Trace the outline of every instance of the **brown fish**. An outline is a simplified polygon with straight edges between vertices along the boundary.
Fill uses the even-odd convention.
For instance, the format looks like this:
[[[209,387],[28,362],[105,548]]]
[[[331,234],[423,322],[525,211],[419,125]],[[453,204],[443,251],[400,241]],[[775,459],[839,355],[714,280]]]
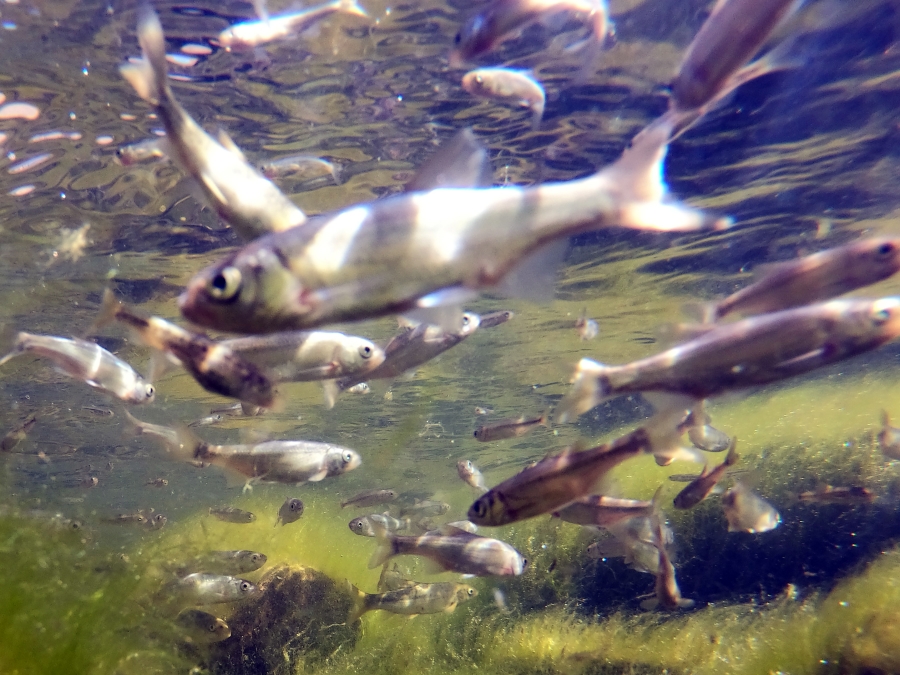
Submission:
[[[15,428],[6,434],[0,442],[0,451],[4,452],[8,452],[14,449],[19,443],[25,439],[36,423],[36,417],[31,415]]]
[[[671,611],[693,606],[695,601],[683,598],[677,583],[674,567],[666,551],[664,535],[662,529],[661,519],[656,517],[656,533],[651,543],[656,547],[659,557],[655,588],[655,598],[641,603],[643,609],[652,609],[656,607]]]
[[[654,514],[658,508],[662,490],[661,486],[657,491],[652,501],[625,499],[616,498],[603,495],[591,495],[573,502],[552,514],[564,521],[574,524],[606,528],[626,520],[641,517],[648,517]]]
[[[514,419],[507,419],[498,422],[480,426],[474,431],[474,437],[481,442],[486,442],[521,437],[538,426],[549,427],[547,412],[538,417],[529,419],[524,416]]]
[[[514,313],[510,310],[500,310],[480,315],[480,328],[488,328],[497,326],[507,322],[514,317]]]
[[[710,472],[709,465],[703,466],[703,471],[680,492],[675,497],[673,503],[676,509],[691,509],[708,497],[716,486],[724,477],[729,468],[737,464],[738,455],[735,449],[737,445],[737,438],[731,441],[731,448],[722,463]]]
[[[209,509],[209,514],[224,522],[239,524],[248,524],[254,522],[257,517],[251,512],[236,508],[236,507],[223,506],[221,507],[214,507]]]
[[[865,487],[857,486],[834,487],[830,485],[822,485],[813,490],[800,493],[795,496],[799,502],[834,504],[859,504],[870,503],[874,501],[875,495]]]
[[[363,507],[368,507],[390,502],[394,501],[397,497],[399,493],[393,489],[376,489],[361,492],[341,502],[342,509],[348,506]]]

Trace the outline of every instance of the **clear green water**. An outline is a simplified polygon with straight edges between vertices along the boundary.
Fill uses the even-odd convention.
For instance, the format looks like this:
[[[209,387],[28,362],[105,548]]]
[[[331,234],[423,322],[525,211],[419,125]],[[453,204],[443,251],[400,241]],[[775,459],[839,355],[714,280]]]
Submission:
[[[490,407],[498,417],[542,412],[558,400],[579,357],[621,363],[659,350],[658,326],[681,320],[684,303],[726,294],[748,281],[752,267],[845,242],[856,236],[896,232],[898,12],[890,3],[866,2],[839,10],[830,28],[807,33],[797,47],[802,66],[749,85],[671,147],[666,176],[675,197],[734,216],[741,227],[715,236],[660,236],[611,231],[576,239],[549,304],[484,297],[471,310],[514,309],[514,321],[473,337],[416,373],[325,410],[316,384],[291,385],[284,412],[198,431],[211,442],[237,442],[249,434],[334,441],[360,451],[363,467],[341,478],[301,487],[259,486],[244,496],[214,468],[201,470],[168,461],[151,441],[130,435],[118,404],[26,357],[0,369],[4,429],[35,413],[39,422],[27,440],[0,461],[0,673],[182,673],[215,669],[208,649],[188,646],[155,598],[171,563],[208,549],[246,548],[265,552],[270,562],[253,580],[280,563],[304,565],[373,593],[379,574],[366,568],[374,542],[351,534],[339,499],[372,486],[431,491],[461,518],[474,496],[454,475],[457,459],[474,459],[491,485],[569,442],[602,440],[628,429],[648,411],[640,400],[612,401],[574,423],[514,440],[480,445],[472,437],[475,406]],[[522,579],[474,579],[480,596],[451,613],[408,619],[375,612],[364,617],[358,639],[315,661],[289,651],[278,673],[853,672],[867,668],[896,673],[900,640],[893,630],[897,597],[900,476],[873,445],[880,408],[899,416],[895,344],[877,352],[799,380],[712,405],[716,425],[741,439],[742,467],[757,469],[756,488],[780,508],[785,523],[765,535],[728,535],[716,499],[669,518],[676,533],[678,583],[699,609],[674,616],[641,612],[638,598],[654,589],[651,576],[585,555],[591,537],[545,517],[497,531],[532,561]],[[545,121],[532,132],[528,113],[469,99],[445,57],[468,3],[412,2],[398,5],[364,0],[371,22],[328,22],[299,39],[243,56],[216,51],[192,67],[171,66],[196,80],[175,85],[179,100],[207,129],[225,128],[252,160],[296,152],[319,154],[345,165],[341,186],[279,183],[309,215],[397,192],[420,163],[457,128],[470,125],[490,150],[496,184],[570,179],[612,161],[636,132],[666,107],[663,85],[706,14],[704,1],[612,3],[619,41],[585,85],[571,81],[579,61],[562,48],[578,36],[577,23],[535,28],[500,52],[509,65],[532,68],[549,91]],[[176,295],[192,274],[239,243],[178,171],[166,163],[125,169],[113,161],[117,145],[142,139],[159,125],[116,72],[118,64],[137,51],[133,2],[30,2],[0,5],[0,42],[0,92],[41,108],[38,120],[0,120],[6,158],[0,162],[0,337],[6,344],[18,330],[68,336],[88,329],[107,283],[142,310],[177,320]],[[249,3],[156,3],[173,53],[185,42],[205,43],[232,21],[251,15]],[[177,371],[159,380],[157,402],[135,414],[162,425],[188,422],[225,403]],[[879,496],[872,506],[793,505],[789,495],[821,483],[864,485]],[[695,470],[636,462],[616,472],[621,495],[647,499],[669,473]],[[167,515],[169,524],[157,533],[102,522],[119,513],[152,508]],[[146,350],[112,328],[101,342],[141,369],[150,361]],[[221,503],[251,509],[260,519],[241,527],[212,520],[206,510]],[[307,502],[301,522],[274,530],[275,513],[288,494]],[[581,343],[573,325],[582,308],[601,325],[598,339]],[[394,332],[392,319],[346,327],[381,342]],[[80,256],[66,255],[63,237],[87,224],[87,244]],[[54,158],[31,172],[9,173],[14,162],[44,151]],[[81,139],[29,142],[34,133],[79,131]],[[895,279],[867,291],[875,296],[899,292]],[[84,524],[77,532],[58,527],[56,513]],[[83,409],[90,405],[112,407],[115,417],[98,417]],[[428,580],[423,570],[404,558],[411,577]],[[503,591],[506,612],[494,604],[493,589]],[[8,194],[26,184],[36,188],[24,197]],[[79,486],[90,475],[100,479],[96,489]],[[146,485],[159,476],[169,480],[165,488]]]

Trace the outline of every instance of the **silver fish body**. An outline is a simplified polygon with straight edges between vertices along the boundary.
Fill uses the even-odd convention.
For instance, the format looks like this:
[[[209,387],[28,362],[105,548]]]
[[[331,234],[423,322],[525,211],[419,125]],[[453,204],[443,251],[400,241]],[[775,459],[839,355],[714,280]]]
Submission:
[[[440,582],[436,583],[415,583],[382,593],[366,594],[353,586],[356,595],[354,607],[347,622],[352,623],[368,611],[381,610],[396,614],[411,616],[454,611],[459,603],[475,597],[478,592],[470,586],[451,582]]]
[[[225,621],[207,612],[196,609],[185,609],[176,616],[175,622],[189,640],[197,644],[209,644],[222,641],[231,636],[231,630]]]
[[[378,527],[388,533],[394,533],[407,531],[411,529],[411,521],[409,517],[398,519],[385,514],[371,514],[356,518],[350,521],[348,525],[350,530],[359,536],[376,537]]]
[[[246,550],[228,550],[226,551],[208,551],[198,555],[191,559],[177,565],[176,569],[180,575],[185,575],[199,572],[218,575],[233,575],[251,572],[260,568],[267,562],[267,555],[258,552]]]
[[[251,600],[261,593],[256,585],[246,580],[232,576],[201,573],[192,573],[168,585],[164,590],[165,594],[172,600],[191,605],[204,605]]]
[[[258,169],[269,179],[288,176],[301,180],[308,180],[330,174],[335,184],[340,184],[341,167],[329,161],[314,156],[304,155],[293,155],[261,163]]]
[[[373,490],[369,490],[358,493],[351,497],[341,501],[341,509],[348,507],[346,506],[363,507],[368,507],[386,503],[393,502],[397,498],[399,493],[395,490],[391,489],[377,489]]]
[[[457,471],[459,476],[465,483],[482,492],[487,492],[488,488],[486,486],[484,478],[480,470],[469,460],[461,460],[457,462]]]
[[[494,100],[513,103],[531,110],[533,117],[533,122],[536,126],[542,118],[546,101],[546,96],[542,85],[533,78],[530,73],[504,68],[481,68],[469,72],[464,75],[462,81],[462,88],[474,96]]]
[[[239,524],[248,524],[256,521],[257,517],[251,512],[234,507],[222,506],[224,507],[213,507],[209,509],[209,514],[224,522]]]
[[[742,482],[735,480],[734,486],[723,495],[721,502],[728,524],[728,532],[740,531],[752,533],[762,533],[776,528],[781,522],[781,517],[777,510],[768,502],[754,492]]]
[[[553,515],[568,523],[606,528],[633,518],[650,516],[654,510],[654,502],[649,501],[615,498],[603,495],[591,495],[577,500],[554,512]]]

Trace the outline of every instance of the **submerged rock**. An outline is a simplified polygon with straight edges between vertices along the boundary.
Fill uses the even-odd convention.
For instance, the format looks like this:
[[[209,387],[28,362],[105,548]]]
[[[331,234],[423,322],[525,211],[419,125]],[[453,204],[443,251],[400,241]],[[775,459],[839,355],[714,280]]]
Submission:
[[[328,576],[310,567],[281,565],[270,570],[258,583],[262,593],[258,600],[244,604],[227,620],[232,632],[231,638],[212,646],[209,665],[211,672],[232,675],[260,675],[265,673],[296,672],[300,665],[309,666],[320,662],[337,651],[352,650],[359,636],[359,622],[355,627],[346,624],[352,603],[350,597]]]

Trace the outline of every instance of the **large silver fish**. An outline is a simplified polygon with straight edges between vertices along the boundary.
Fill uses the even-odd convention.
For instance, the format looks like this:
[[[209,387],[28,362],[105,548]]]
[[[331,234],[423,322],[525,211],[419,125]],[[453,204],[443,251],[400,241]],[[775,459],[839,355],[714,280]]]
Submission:
[[[200,325],[234,332],[260,333],[309,328],[341,321],[412,312],[440,312],[505,281],[521,293],[522,284],[552,283],[546,253],[556,253],[558,246],[544,247],[552,242],[564,244],[570,235],[615,226],[662,231],[694,231],[728,226],[674,202],[666,202],[660,171],[670,130],[663,125],[634,143],[616,163],[586,178],[531,187],[478,188],[453,186],[408,193],[312,218],[304,226],[262,237],[197,274],[179,300],[183,316]],[[453,321],[424,319],[429,322],[459,328],[459,311]]]
[[[167,585],[163,590],[163,596],[174,602],[186,604],[204,605],[249,600],[258,596],[261,592],[256,585],[246,580],[231,576],[202,573],[193,573]]]
[[[354,596],[354,605],[347,622],[350,625],[368,611],[381,610],[412,617],[422,614],[431,614],[443,612],[453,612],[459,603],[475,597],[478,592],[469,585],[450,582],[438,582],[436,583],[412,583],[399,589],[376,594],[367,594],[352,585]]]

